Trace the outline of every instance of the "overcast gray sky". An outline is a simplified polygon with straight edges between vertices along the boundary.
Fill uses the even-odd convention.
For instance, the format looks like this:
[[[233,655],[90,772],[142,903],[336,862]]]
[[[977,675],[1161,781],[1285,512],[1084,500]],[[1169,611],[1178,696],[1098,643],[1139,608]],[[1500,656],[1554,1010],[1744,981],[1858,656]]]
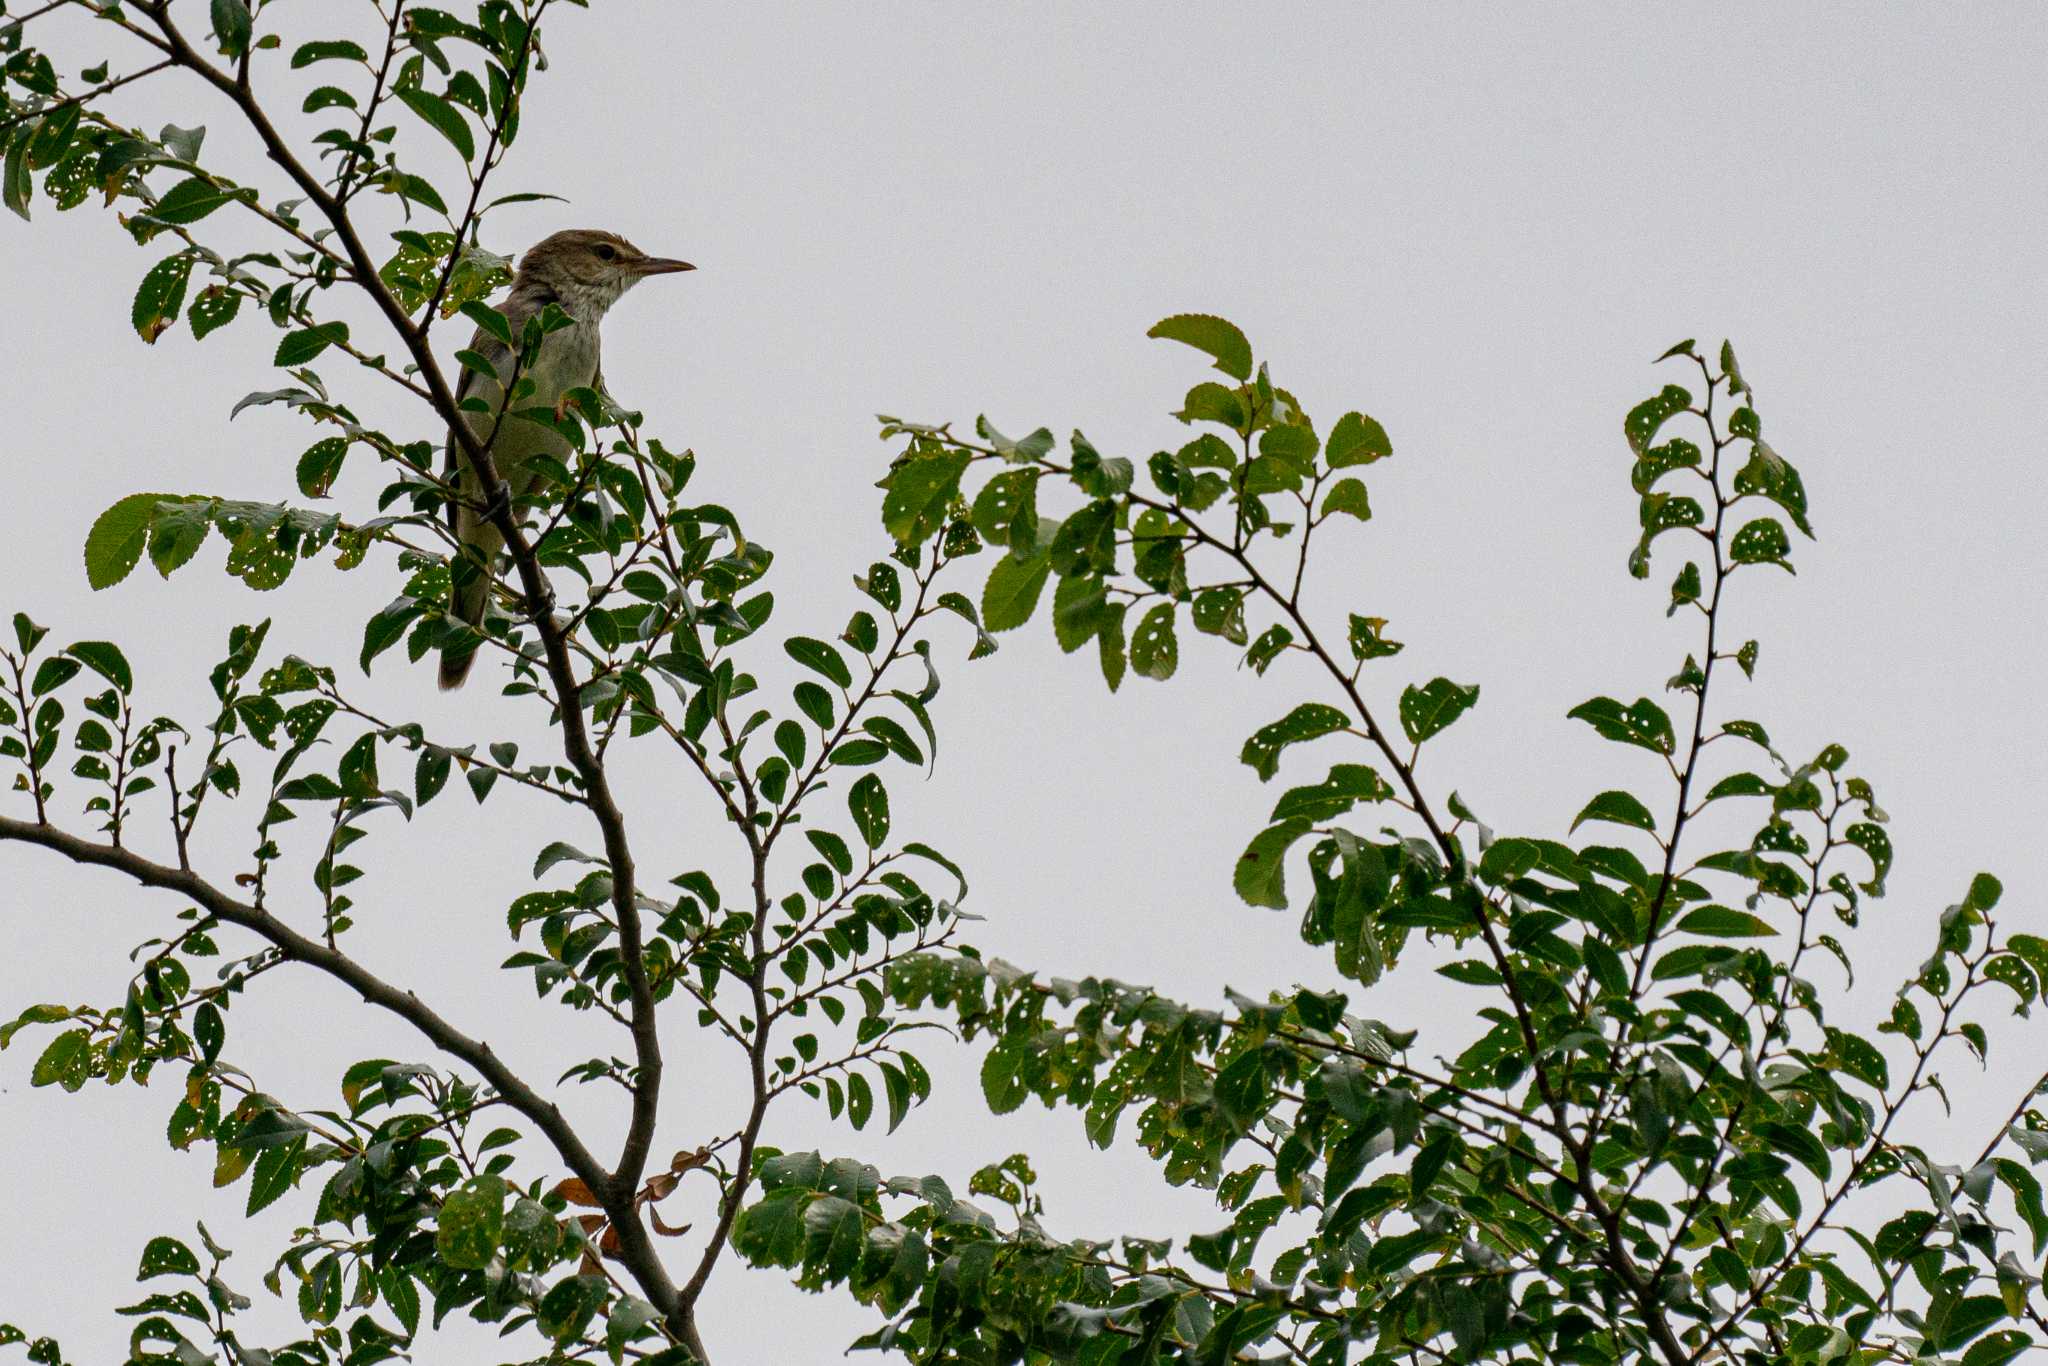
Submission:
[[[1733,338],[1775,446],[1804,470],[1821,541],[1795,548],[1799,575],[1738,578],[1729,630],[1762,638],[1760,677],[1731,703],[1800,757],[1840,740],[1893,816],[1899,868],[1851,943],[1862,969],[1842,1016],[1871,1018],[1977,868],[2005,878],[2008,923],[2041,924],[2048,543],[2042,532],[2048,13],[2038,6],[696,6],[616,2],[559,16],[504,185],[569,196],[495,218],[489,244],[509,252],[560,226],[603,225],[701,269],[636,291],[607,323],[607,381],[669,441],[700,453],[700,485],[777,551],[775,632],[834,633],[857,602],[847,580],[880,552],[872,413],[1085,431],[1105,452],[1138,457],[1185,438],[1168,414],[1203,362],[1142,333],[1173,311],[1224,313],[1322,422],[1358,406],[1386,424],[1397,456],[1371,471],[1375,521],[1325,548],[1315,608],[1385,616],[1409,650],[1373,673],[1380,702],[1437,672],[1484,686],[1480,707],[1431,748],[1424,776],[1503,830],[1556,835],[1592,791],[1651,776],[1563,714],[1591,694],[1653,695],[1694,641],[1622,567],[1635,527],[1621,415],[1668,377],[1648,362],[1679,337]],[[1254,680],[1207,638],[1184,642],[1181,676],[1108,696],[1087,660],[1061,658],[1040,621],[973,667],[943,646],[936,776],[895,776],[896,824],[966,865],[986,951],[1065,975],[1115,974],[1199,1001],[1329,976],[1280,917],[1235,903],[1229,865],[1274,798],[1235,757],[1243,736],[1309,692],[1310,678]],[[41,206],[33,224],[0,224],[0,390],[8,399],[9,496],[0,505],[0,608],[131,647],[148,703],[192,718],[229,623],[273,614],[273,645],[333,661],[364,699],[472,740],[534,733],[484,687],[436,697],[425,669],[353,669],[358,623],[394,592],[389,570],[306,570],[265,598],[220,578],[218,547],[169,584],[144,571],[111,593],[88,593],[78,549],[94,514],[140,489],[286,497],[305,427],[276,409],[224,419],[241,393],[273,384],[265,325],[144,347],[127,327],[128,298],[149,261],[103,213]],[[140,1241],[208,1209],[246,1291],[309,1191],[246,1227],[235,1195],[210,1200],[206,1160],[165,1150],[166,1093],[30,1091],[31,1048],[0,1056],[0,1156],[13,1232],[0,1246],[0,1317],[61,1332],[77,1360],[112,1359]],[[500,973],[502,910],[550,816],[498,796],[494,834],[460,797],[374,844],[360,952],[551,1075],[598,1045]],[[943,1061],[939,1096],[889,1140],[789,1108],[770,1139],[955,1178],[1019,1148],[1037,1156],[1055,1231],[1199,1232],[1221,1222],[1200,1194],[1162,1189],[1138,1152],[1087,1150],[1072,1114],[988,1117],[964,1050]],[[0,846],[0,1006],[119,998],[124,948],[177,907],[34,853]],[[423,1050],[319,981],[275,979],[233,1017],[235,1057],[289,1102],[323,1104],[347,1061]],[[868,1321],[849,1304],[727,1266],[704,1316],[720,1361],[827,1360]],[[635,780],[634,826],[665,870],[731,866],[705,803],[670,772]],[[1973,1152],[2040,1054],[2009,1027],[1989,1077],[1952,1062],[1956,1147]],[[726,1126],[733,1074],[679,1034],[666,1138],[686,1147]],[[1364,1011],[1454,1043],[1466,1001],[1423,972],[1365,996]],[[148,85],[126,104],[140,121],[227,122],[201,94]],[[396,422],[403,409],[335,367],[367,411]],[[239,831],[209,851],[222,877],[246,842]],[[361,508],[375,485],[359,470],[339,490]]]

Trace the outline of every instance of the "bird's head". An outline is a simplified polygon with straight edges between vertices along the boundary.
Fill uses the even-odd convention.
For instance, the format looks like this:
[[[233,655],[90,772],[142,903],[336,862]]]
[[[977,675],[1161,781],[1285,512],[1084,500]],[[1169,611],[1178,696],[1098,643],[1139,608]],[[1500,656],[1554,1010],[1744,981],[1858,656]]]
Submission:
[[[594,323],[631,286],[647,276],[695,269],[689,262],[649,255],[615,233],[590,229],[573,229],[555,233],[532,247],[520,261],[514,288],[552,296],[579,322]]]

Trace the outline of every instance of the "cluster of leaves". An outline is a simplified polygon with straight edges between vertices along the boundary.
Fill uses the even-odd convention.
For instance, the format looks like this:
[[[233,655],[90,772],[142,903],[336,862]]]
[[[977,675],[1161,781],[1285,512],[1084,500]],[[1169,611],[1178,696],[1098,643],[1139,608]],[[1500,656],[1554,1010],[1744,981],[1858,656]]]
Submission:
[[[1183,315],[1152,333],[1199,347],[1237,384],[1197,384],[1178,416],[1211,430],[1146,462],[1151,489],[1076,432],[1064,460],[1044,430],[1013,442],[981,420],[977,440],[890,418],[885,431],[907,437],[882,513],[899,540],[977,535],[1006,552],[987,577],[981,615],[996,631],[1023,624],[1054,577],[1053,630],[1070,653],[1094,639],[1107,681],[1172,674],[1180,618],[1241,648],[1254,676],[1289,656],[1310,665],[1320,691],[1247,739],[1240,758],[1266,782],[1310,742],[1333,753],[1326,777],[1285,791],[1236,866],[1235,889],[1250,906],[1298,910],[1300,938],[1363,987],[1396,967],[1418,931],[1432,945],[1423,965],[1471,993],[1480,1032],[1431,1065],[1412,1031],[1354,1013],[1344,994],[1286,989],[1199,1009],[1115,980],[1046,978],[965,952],[915,955],[890,969],[890,993],[905,1008],[948,1010],[965,1036],[986,1038],[982,1088],[998,1115],[1032,1098],[1076,1111],[1091,1144],[1112,1144],[1124,1117],[1167,1181],[1213,1189],[1227,1225],[1170,1246],[1051,1241],[1033,1211],[1009,1232],[952,1233],[943,1213],[887,1219],[842,1176],[777,1182],[749,1212],[743,1252],[852,1291],[892,1316],[881,1337],[923,1360],[1225,1361],[1276,1347],[1293,1359],[1693,1360],[1720,1351],[1812,1362],[1965,1353],[1970,1366],[2003,1362],[2032,1343],[2047,1222],[2031,1161],[2048,1154],[2048,1125],[2031,1086],[1973,1163],[1947,1166],[1894,1132],[1910,1101],[1941,1090],[1935,1056],[1953,1040],[1983,1058],[1989,1039],[1964,1003],[1996,981],[2026,1010],[2040,990],[2048,943],[1997,928],[1998,883],[1982,874],[1941,918],[1935,953],[1898,991],[1876,1037],[1828,1025],[1808,954],[1850,958],[1829,924],[1854,926],[1893,862],[1884,814],[1838,744],[1794,765],[1758,723],[1709,711],[1717,664],[1755,671],[1757,642],[1726,650],[1719,637],[1723,586],[1748,569],[1789,563],[1785,521],[1811,535],[1799,473],[1761,440],[1753,393],[1725,345],[1715,368],[1687,342],[1667,353],[1699,368],[1703,395],[1668,385],[1625,419],[1643,533],[1629,566],[1641,578],[1664,531],[1696,537],[1671,591],[1672,609],[1693,608],[1704,639],[1666,684],[1691,706],[1687,728],[1654,699],[1593,698],[1570,712],[1602,738],[1643,752],[1672,791],[1594,793],[1571,825],[1593,842],[1496,834],[1454,793],[1436,800],[1417,775],[1423,747],[1475,703],[1479,689],[1439,678],[1402,686],[1387,727],[1360,681],[1400,650],[1368,607],[1348,614],[1334,647],[1302,604],[1310,536],[1335,513],[1368,506],[1352,467],[1391,454],[1378,422],[1349,412],[1324,437],[1224,320]],[[1745,840],[1681,853],[1740,817],[1757,812]],[[1080,495],[1064,515],[1040,507],[1041,492],[1064,484]],[[1286,873],[1306,844],[1307,888],[1290,896]],[[1682,416],[1701,425],[1699,442],[1664,434]]]
[[[292,463],[305,499],[339,498],[366,458],[385,479],[354,497],[370,517],[185,492],[136,493],[107,508],[85,539],[92,586],[116,586],[146,558],[165,577],[195,562],[220,531],[230,574],[266,591],[329,551],[336,569],[396,568],[397,596],[364,623],[354,665],[479,651],[563,742],[538,762],[514,743],[431,735],[417,721],[379,717],[347,697],[335,667],[291,656],[263,659],[268,623],[238,628],[211,680],[218,709],[202,728],[136,715],[129,662],[104,641],[48,650],[43,629],[20,616],[0,703],[0,753],[31,800],[26,820],[0,813],[0,834],[118,869],[188,900],[175,933],[146,942],[118,1006],[30,1005],[0,1037],[36,1036],[32,1083],[72,1090],[178,1069],[186,1080],[168,1122],[174,1148],[211,1144],[217,1185],[248,1179],[250,1213],[325,1179],[315,1206],[266,1282],[295,1296],[310,1336],[279,1348],[238,1341],[226,1323],[240,1297],[154,1305],[135,1358],[370,1362],[412,1350],[427,1295],[435,1324],[456,1309],[509,1330],[537,1326],[549,1353],[670,1362],[703,1358],[694,1307],[728,1242],[775,1104],[798,1092],[856,1128],[899,1125],[932,1081],[882,983],[888,965],[953,940],[967,883],[943,853],[892,828],[888,764],[936,761],[931,617],[967,602],[933,583],[962,547],[901,547],[855,579],[866,601],[838,633],[767,638],[772,557],[724,506],[687,501],[697,457],[641,435],[641,417],[594,387],[542,398],[531,379],[552,336],[577,322],[556,304],[517,326],[485,301],[510,264],[477,240],[490,210],[535,195],[486,196],[484,182],[512,142],[547,0],[483,0],[471,20],[400,1],[380,8],[382,52],[336,35],[285,43],[272,7],[221,0],[204,51],[164,6],[92,7],[100,20],[163,57],[127,79],[90,67],[70,94],[21,23],[4,27],[8,204],[26,216],[37,190],[66,210],[100,189],[139,243],[174,237],[178,248],[144,273],[130,321],[152,343],[185,317],[202,340],[255,300],[282,331],[275,359],[291,382],[249,394],[234,409],[276,404],[324,430]],[[385,907],[364,843],[441,795],[458,769],[477,804],[500,792],[542,797],[562,818],[503,920],[515,945],[504,963],[562,1008],[607,1016],[628,1040],[624,1055],[576,1062],[563,1080],[618,1083],[632,1098],[628,1139],[616,1163],[598,1162],[555,1105],[496,1054],[349,956],[350,930]],[[311,1109],[270,1096],[229,1059],[234,1003],[276,970],[325,972],[408,1021],[458,1069],[369,1058],[343,1077],[340,1105]],[[507,561],[460,554],[446,518],[461,484],[437,469],[439,438],[483,402],[458,403],[434,352],[429,328],[456,315],[505,347],[517,369],[489,423],[541,423],[566,453],[533,461],[534,485],[510,508]],[[629,749],[634,764],[675,764],[708,798],[751,873],[740,892],[686,869],[654,894],[606,775]],[[111,120],[102,97],[164,69],[226,93],[303,197],[275,203],[200,161],[205,130],[169,128],[153,139]],[[754,1082],[729,1123],[689,1106],[694,1133],[665,1170],[649,1168],[661,1104],[660,1019],[674,1011],[737,1050]],[[337,115],[304,160],[265,116],[247,72],[268,59],[279,81],[354,70],[304,94],[304,112]],[[252,855],[226,884],[198,869],[200,814],[250,813]],[[420,398],[415,431],[365,423],[331,366],[336,362]],[[718,1184],[716,1223],[694,1231],[665,1223],[656,1207],[697,1170]],[[438,188],[404,131],[412,118],[460,156],[460,189]],[[348,295],[372,304],[391,334],[374,343],[322,309]],[[512,1175],[510,1144],[540,1138],[568,1176]],[[64,834],[67,761],[105,841]],[[490,611],[474,626],[449,611],[456,584],[485,576]],[[283,247],[238,255],[218,243],[237,213]],[[386,257],[366,246],[373,205],[405,214]],[[803,676],[776,706],[754,671],[795,664]],[[678,1239],[695,1272],[675,1279],[648,1234]],[[488,1108],[505,1122],[477,1138],[470,1117]],[[163,806],[138,825],[137,800],[154,792]],[[162,1312],[207,1325],[179,1337]],[[255,749],[269,756],[266,781],[247,773]],[[186,302],[202,265],[215,279]]]

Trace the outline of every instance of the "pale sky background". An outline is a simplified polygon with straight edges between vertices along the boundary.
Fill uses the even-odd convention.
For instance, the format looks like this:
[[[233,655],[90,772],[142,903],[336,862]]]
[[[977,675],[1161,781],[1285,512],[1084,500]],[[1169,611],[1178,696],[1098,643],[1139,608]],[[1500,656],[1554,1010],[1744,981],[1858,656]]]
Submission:
[[[1662,615],[1673,559],[1645,586],[1623,572],[1635,524],[1621,415],[1670,378],[1648,362],[1679,337],[1733,338],[1775,446],[1804,470],[1821,542],[1794,548],[1799,575],[1738,577],[1727,629],[1764,642],[1758,683],[1725,696],[1799,758],[1839,739],[1892,815],[1898,870],[1850,943],[1862,970],[1839,1018],[1872,1019],[1978,868],[2005,879],[2007,926],[2042,930],[2047,544],[2042,528],[2048,12],[2037,6],[976,6],[688,6],[636,2],[559,13],[522,137],[498,187],[568,195],[495,218],[488,242],[509,252],[560,226],[606,226],[701,270],[636,291],[606,324],[607,380],[668,442],[700,453],[699,485],[779,553],[771,634],[833,634],[859,601],[847,579],[881,553],[872,413],[1072,430],[1135,460],[1186,437],[1167,413],[1205,372],[1199,355],[1142,336],[1159,316],[1194,309],[1229,315],[1323,425],[1356,406],[1385,422],[1397,456],[1369,473],[1377,519],[1324,548],[1316,609],[1384,616],[1409,651],[1369,675],[1379,704],[1438,672],[1485,687],[1480,706],[1427,754],[1424,777],[1506,831],[1557,835],[1590,793],[1631,780],[1666,801],[1647,767],[1563,715],[1588,695],[1656,695],[1696,636]],[[896,826],[966,865],[985,951],[1063,975],[1112,974],[1200,1002],[1330,977],[1282,917],[1237,904],[1228,870],[1277,794],[1236,761],[1243,736],[1311,691],[1306,673],[1257,681],[1209,638],[1184,638],[1181,676],[1107,695],[1088,658],[1061,658],[1042,619],[970,669],[957,635],[939,646],[941,757],[929,782],[892,768]],[[333,661],[352,693],[458,742],[537,733],[484,686],[444,699],[393,654],[365,681],[353,664],[362,619],[394,593],[391,570],[309,567],[263,598],[221,577],[218,543],[169,584],[145,569],[112,593],[88,593],[78,550],[93,515],[140,489],[286,497],[307,427],[276,408],[225,418],[236,397],[275,384],[270,327],[251,317],[197,349],[183,331],[148,349],[128,329],[128,299],[149,262],[104,213],[39,206],[34,224],[0,224],[0,390],[8,399],[9,494],[0,505],[0,609],[129,646],[146,704],[194,720],[229,624],[274,614],[273,646]],[[263,1256],[312,1205],[311,1186],[250,1224],[208,1185],[210,1158],[166,1150],[167,1090],[31,1091],[32,1039],[0,1056],[0,1170],[10,1172],[0,1314],[94,1362],[123,1350],[140,1243],[200,1216],[238,1255],[227,1278],[262,1301]],[[370,844],[357,951],[546,1078],[604,1044],[501,972],[503,910],[554,813],[499,791],[485,814],[455,794]],[[1090,1151],[1071,1112],[990,1118],[972,1081],[979,1053],[932,1046],[940,1093],[891,1139],[792,1104],[774,1114],[769,1140],[953,1179],[1019,1148],[1036,1156],[1055,1232],[1187,1234],[1224,1222],[1202,1193],[1166,1190],[1134,1147]],[[0,846],[0,1013],[37,1001],[118,1001],[128,947],[179,907],[36,852]],[[322,1107],[354,1058],[429,1056],[400,1029],[307,973],[273,976],[231,1016],[230,1055],[289,1104]],[[719,1363],[831,1360],[871,1316],[727,1262],[702,1309]],[[671,768],[628,784],[643,866],[656,875],[732,864],[705,800]],[[1944,1071],[1959,1118],[1927,1114],[1915,1134],[1972,1155],[2040,1059],[2040,1031],[2005,1023],[1988,1077],[1956,1056]],[[735,1073],[675,1023],[664,1143],[683,1148],[731,1126]],[[1423,1028],[1422,1055],[1455,1047],[1478,1000],[1419,969],[1353,1001],[1366,1014]],[[142,123],[228,120],[203,93],[152,83],[124,105]],[[337,364],[327,377],[387,423],[406,410]],[[499,1360],[487,1337],[458,1331],[423,1360]],[[247,827],[217,826],[209,869],[226,880]],[[756,667],[779,698],[792,674],[771,643]],[[340,504],[360,511],[377,485],[352,467]]]

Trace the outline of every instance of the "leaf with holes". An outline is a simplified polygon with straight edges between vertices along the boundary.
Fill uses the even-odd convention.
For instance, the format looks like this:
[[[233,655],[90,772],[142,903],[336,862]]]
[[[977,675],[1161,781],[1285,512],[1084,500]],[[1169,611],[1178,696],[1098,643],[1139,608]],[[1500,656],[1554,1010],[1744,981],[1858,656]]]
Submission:
[[[848,793],[848,807],[857,829],[870,849],[878,849],[886,842],[890,827],[889,802],[885,786],[875,774],[866,774],[854,783]]]
[[[131,307],[131,323],[143,341],[153,344],[163,332],[176,323],[184,299],[194,259],[190,255],[179,254],[160,261],[146,273],[138,288]]]
[[[1333,426],[1324,447],[1326,463],[1333,469],[1374,462],[1392,455],[1390,439],[1381,424],[1372,418],[1357,412],[1346,412]]]
[[[1581,704],[1567,713],[1568,718],[1584,720],[1606,739],[1637,746],[1668,756],[1674,753],[1676,742],[1668,715],[1652,701],[1644,697],[1627,706],[1607,697],[1598,697]]]
[[[1177,640],[1174,629],[1174,606],[1170,603],[1158,603],[1148,610],[1131,636],[1129,652],[1131,669],[1141,676],[1163,681],[1172,677],[1177,667]]]
[[[1349,721],[1344,713],[1331,705],[1320,703],[1303,703],[1279,720],[1262,727],[1247,739],[1240,754],[1241,762],[1255,769],[1262,781],[1268,781],[1277,773],[1281,751],[1288,746],[1310,740],[1344,729]]]
[[[1631,450],[1640,458],[1647,453],[1651,442],[1665,422],[1691,405],[1692,397],[1688,390],[1676,385],[1667,385],[1655,396],[1639,404],[1629,412],[1625,421],[1625,433]]]
[[[1620,824],[1655,833],[1658,827],[1657,819],[1639,799],[1624,791],[1607,791],[1598,795],[1584,807],[1572,823],[1573,832],[1586,821],[1602,821]]]
[[[1459,685],[1439,676],[1420,688],[1411,686],[1404,690],[1399,705],[1400,723],[1411,742],[1419,745],[1449,727],[1476,703],[1480,692],[1479,685]]]
[[[1789,552],[1789,539],[1782,525],[1773,518],[1760,518],[1745,524],[1729,542],[1730,559],[1737,564],[1778,564],[1789,572],[1795,572],[1787,559]]]

